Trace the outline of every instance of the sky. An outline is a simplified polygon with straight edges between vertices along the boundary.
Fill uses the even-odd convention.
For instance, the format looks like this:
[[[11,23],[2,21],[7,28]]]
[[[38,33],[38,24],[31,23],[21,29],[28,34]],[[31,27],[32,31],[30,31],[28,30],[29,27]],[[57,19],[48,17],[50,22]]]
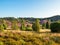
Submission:
[[[56,15],[60,15],[60,0],[0,0],[0,17],[32,17],[39,18],[50,17]]]

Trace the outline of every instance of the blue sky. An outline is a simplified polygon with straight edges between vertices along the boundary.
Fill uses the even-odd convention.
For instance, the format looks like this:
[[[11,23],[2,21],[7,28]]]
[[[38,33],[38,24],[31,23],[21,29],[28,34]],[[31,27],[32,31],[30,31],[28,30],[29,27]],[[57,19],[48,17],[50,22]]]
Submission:
[[[60,15],[60,0],[0,0],[0,17],[36,17],[41,18],[48,17],[56,15]]]

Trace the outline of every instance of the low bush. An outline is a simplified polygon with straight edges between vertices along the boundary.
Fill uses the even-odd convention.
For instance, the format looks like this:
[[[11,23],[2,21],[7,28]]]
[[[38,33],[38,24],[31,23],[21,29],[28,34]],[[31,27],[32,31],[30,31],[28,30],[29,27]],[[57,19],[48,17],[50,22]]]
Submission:
[[[27,25],[26,30],[28,31],[32,31],[32,27],[29,25]]]

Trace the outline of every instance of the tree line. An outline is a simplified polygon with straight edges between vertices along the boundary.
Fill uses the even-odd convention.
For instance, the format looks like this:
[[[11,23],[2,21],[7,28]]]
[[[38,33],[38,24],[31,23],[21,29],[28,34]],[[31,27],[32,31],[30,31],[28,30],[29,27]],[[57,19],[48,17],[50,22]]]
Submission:
[[[41,28],[42,29],[51,29],[52,32],[59,32],[60,30],[60,23],[58,22],[51,23],[51,20],[47,20],[45,23],[41,24],[39,19],[35,19],[35,20],[32,24],[32,25],[31,27],[28,23],[26,26],[26,20],[23,19],[19,20],[15,19],[17,20],[13,20],[11,21],[12,23],[11,28],[12,30],[16,30],[29,31],[34,31],[39,32]],[[7,26],[6,20],[2,19],[0,21],[0,31],[7,30],[8,24]],[[18,23],[18,22],[16,21],[20,21],[21,25],[19,28]],[[29,22],[28,20],[27,22]]]

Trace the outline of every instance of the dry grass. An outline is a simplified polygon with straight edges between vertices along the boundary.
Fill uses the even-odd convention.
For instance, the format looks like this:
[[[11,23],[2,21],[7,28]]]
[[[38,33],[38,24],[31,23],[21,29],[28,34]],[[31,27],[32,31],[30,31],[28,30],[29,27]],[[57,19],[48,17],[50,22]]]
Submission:
[[[23,44],[24,45],[29,45],[27,44],[32,45],[59,45],[60,43],[60,39],[59,41],[60,37],[60,33],[53,33],[49,32],[51,33],[47,32],[42,32],[38,33],[33,31],[26,31],[14,30],[5,30],[5,31],[0,33],[0,41],[3,42],[4,45],[6,45],[6,42],[9,43],[7,45],[14,45],[12,44],[16,45],[19,44],[17,45],[22,45]],[[5,42],[4,43],[4,41],[5,41]],[[21,43],[22,43],[22,44],[21,44]]]
[[[32,31],[27,31],[15,30],[6,30],[3,32],[7,32],[18,33],[28,35],[33,35],[37,34],[39,36],[60,36],[60,33],[51,33],[51,30],[49,29],[40,29],[40,33],[39,33]]]
[[[51,30],[49,29],[40,29],[40,32],[51,32]]]

